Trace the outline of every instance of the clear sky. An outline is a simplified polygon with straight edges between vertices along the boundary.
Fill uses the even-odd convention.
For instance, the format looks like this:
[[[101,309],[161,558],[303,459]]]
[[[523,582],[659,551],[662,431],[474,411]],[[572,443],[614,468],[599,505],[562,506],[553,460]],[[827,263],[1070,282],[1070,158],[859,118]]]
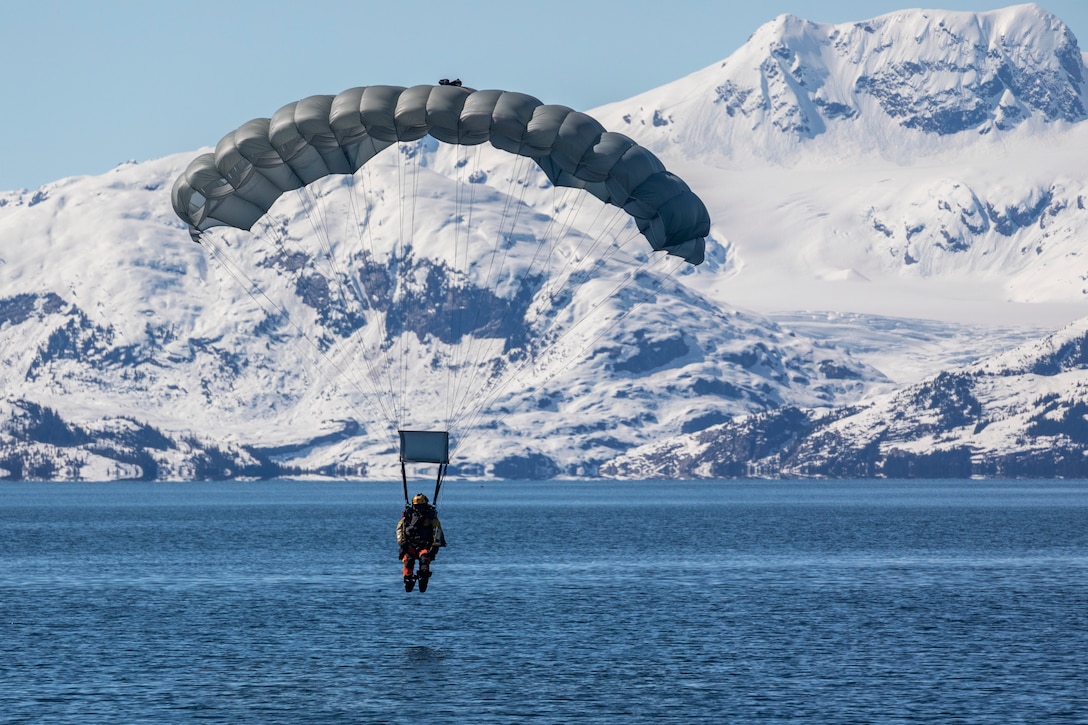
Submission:
[[[582,110],[628,97],[676,79],[729,56],[757,27],[785,12],[818,22],[847,23],[918,5],[907,0],[767,0],[759,3],[722,0],[384,0],[181,0],[0,0],[0,97],[3,131],[0,135],[0,190],[35,187],[66,176],[103,173],[126,160],[140,161],[214,145],[223,134],[251,118],[271,115],[279,106],[305,96],[373,84],[411,85],[458,77],[472,87],[517,90]],[[1084,48],[1088,47],[1088,1],[1046,0],[1038,4],[1064,19]],[[1014,3],[941,0],[921,6],[958,10],[993,10]]]

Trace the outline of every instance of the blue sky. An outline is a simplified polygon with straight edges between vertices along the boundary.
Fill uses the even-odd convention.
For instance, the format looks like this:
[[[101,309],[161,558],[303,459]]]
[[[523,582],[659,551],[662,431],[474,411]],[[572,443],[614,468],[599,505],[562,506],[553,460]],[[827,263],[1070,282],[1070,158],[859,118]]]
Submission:
[[[4,131],[0,136],[0,190],[31,188],[66,176],[102,173],[127,160],[141,161],[214,144],[223,134],[252,117],[269,115],[283,104],[314,93],[334,93],[355,85],[435,83],[441,77],[459,77],[472,87],[517,89],[547,101],[584,109],[622,99],[674,80],[731,55],[758,26],[783,13],[833,23],[861,20],[919,4],[879,0],[728,2],[724,0],[543,0],[537,3],[514,0],[375,2],[367,0],[186,0],[0,0],[0,94]],[[1088,4],[1081,0],[1048,0],[1039,4],[1062,18],[1088,49]],[[955,10],[993,10],[1013,3],[939,1],[923,5]]]

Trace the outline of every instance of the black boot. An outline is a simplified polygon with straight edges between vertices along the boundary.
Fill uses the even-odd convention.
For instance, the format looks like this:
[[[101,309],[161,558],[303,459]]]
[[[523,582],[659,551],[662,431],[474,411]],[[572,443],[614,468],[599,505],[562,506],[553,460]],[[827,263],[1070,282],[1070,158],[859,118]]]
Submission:
[[[429,578],[431,574],[429,571],[421,571],[418,576],[419,582],[419,591],[422,593],[427,590],[428,582]]]
[[[412,575],[404,575],[404,587],[406,592],[412,592],[415,582],[415,577]],[[425,588],[425,580],[421,580],[420,588],[422,592]]]

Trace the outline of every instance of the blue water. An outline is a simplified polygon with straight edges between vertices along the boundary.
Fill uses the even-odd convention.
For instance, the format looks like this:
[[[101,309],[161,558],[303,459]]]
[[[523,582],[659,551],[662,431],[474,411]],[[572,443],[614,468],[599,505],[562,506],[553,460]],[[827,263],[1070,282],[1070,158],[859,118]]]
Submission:
[[[393,533],[401,505],[400,483],[0,484],[0,722],[448,723],[582,722],[1088,722],[1088,482],[584,483],[450,483],[444,486],[440,512],[450,545],[438,557],[428,593],[403,592]]]

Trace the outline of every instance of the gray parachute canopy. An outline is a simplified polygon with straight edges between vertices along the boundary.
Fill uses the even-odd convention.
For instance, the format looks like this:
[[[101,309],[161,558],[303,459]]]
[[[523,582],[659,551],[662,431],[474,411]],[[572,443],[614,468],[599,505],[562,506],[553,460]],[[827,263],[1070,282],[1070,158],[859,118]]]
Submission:
[[[229,226],[249,231],[283,193],[302,187],[331,174],[352,174],[378,153],[398,141],[415,141],[429,134],[441,142],[473,146],[487,141],[500,150],[532,158],[556,186],[580,188],[629,213],[654,250],[663,250],[694,265],[702,263],[710,221],[705,205],[680,178],[670,173],[653,154],[622,134],[607,131],[592,117],[563,106],[545,104],[529,95],[498,90],[476,90],[452,85],[421,85],[412,87],[378,86],[351,88],[339,94],[312,96],[282,107],[269,119],[253,119],[222,138],[214,152],[196,157],[174,183],[171,200],[178,216],[189,225],[194,238],[213,226]]]

